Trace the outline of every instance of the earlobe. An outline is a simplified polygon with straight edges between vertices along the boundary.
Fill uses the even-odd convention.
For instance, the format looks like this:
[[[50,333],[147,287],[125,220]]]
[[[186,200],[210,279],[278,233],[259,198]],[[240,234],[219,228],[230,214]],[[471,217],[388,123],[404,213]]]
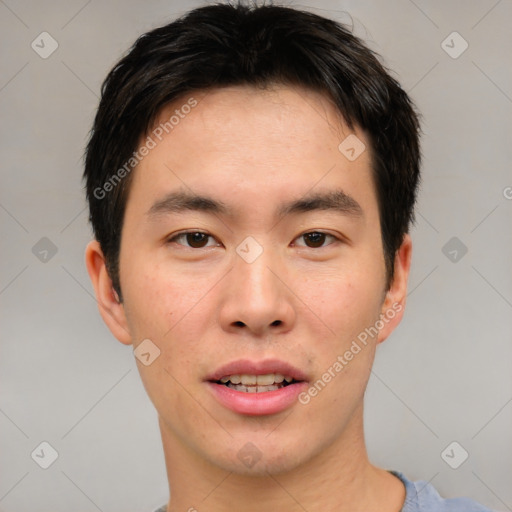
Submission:
[[[112,282],[108,273],[104,256],[98,241],[94,240],[87,245],[85,254],[86,266],[92,283],[94,288],[99,311],[104,321],[114,336],[121,342],[128,345],[132,343],[125,314],[124,307],[121,303],[117,292],[114,290]]]
[[[384,325],[379,334],[378,339],[378,343],[384,341],[398,325],[402,318],[405,308],[407,292],[407,286],[410,269],[412,253],[412,242],[409,234],[405,234],[403,241],[395,256],[393,280],[384,300],[381,311],[381,318]]]

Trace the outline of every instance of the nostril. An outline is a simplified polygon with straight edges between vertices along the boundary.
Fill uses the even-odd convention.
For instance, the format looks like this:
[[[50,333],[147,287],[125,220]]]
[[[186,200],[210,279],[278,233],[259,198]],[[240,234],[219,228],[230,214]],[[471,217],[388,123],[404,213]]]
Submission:
[[[282,321],[278,320],[275,321],[271,323],[273,324],[270,325],[275,326],[281,325]]]

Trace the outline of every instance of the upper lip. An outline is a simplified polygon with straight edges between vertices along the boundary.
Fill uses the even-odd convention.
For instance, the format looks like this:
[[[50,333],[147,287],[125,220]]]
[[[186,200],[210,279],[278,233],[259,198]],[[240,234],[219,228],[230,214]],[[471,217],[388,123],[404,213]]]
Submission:
[[[304,372],[284,361],[273,359],[268,359],[260,361],[253,361],[245,359],[230,362],[220,367],[207,377],[206,380],[211,381],[217,381],[224,377],[235,375],[244,375],[242,374],[253,375],[280,374],[284,376],[289,376],[298,381],[306,381],[307,377]]]

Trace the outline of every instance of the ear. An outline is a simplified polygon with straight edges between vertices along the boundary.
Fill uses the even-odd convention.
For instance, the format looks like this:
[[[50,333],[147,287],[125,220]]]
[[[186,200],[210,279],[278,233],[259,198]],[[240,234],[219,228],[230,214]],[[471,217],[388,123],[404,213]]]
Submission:
[[[112,281],[108,275],[105,258],[98,241],[94,240],[87,245],[85,254],[86,266],[92,283],[94,288],[99,311],[104,321],[114,336],[122,343],[128,345],[132,343],[125,314],[124,307],[120,302],[118,296],[113,287]]]
[[[383,342],[399,324],[402,318],[405,309],[407,290],[407,283],[410,270],[412,251],[412,242],[409,234],[405,234],[402,244],[395,255],[394,268],[394,276],[390,287],[386,294],[381,310],[380,318],[384,326],[380,329],[377,341],[379,343]]]

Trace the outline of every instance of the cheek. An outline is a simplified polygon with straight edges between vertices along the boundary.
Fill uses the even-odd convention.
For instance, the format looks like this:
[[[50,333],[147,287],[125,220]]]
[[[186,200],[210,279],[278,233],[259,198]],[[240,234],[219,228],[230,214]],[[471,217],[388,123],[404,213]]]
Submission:
[[[302,279],[295,281],[301,285],[297,293],[307,306],[321,319],[323,324],[328,328],[330,347],[340,349],[350,340],[378,319],[382,301],[383,289],[380,276],[375,276],[368,270],[351,265],[349,269],[322,275],[310,276],[306,280]]]
[[[209,287],[207,282],[193,284],[182,276],[176,275],[166,275],[158,265],[154,265],[142,272],[129,274],[131,278],[125,289],[124,297],[127,320],[136,345],[144,339],[149,339],[161,350],[159,355],[148,367],[137,362],[140,375],[147,393],[157,410],[166,411],[171,417],[180,414],[195,416],[197,406],[187,393],[183,393],[183,386],[188,386],[190,370],[201,355],[201,343],[204,343],[204,327],[200,322],[209,317],[205,310],[208,306],[205,294]]]
[[[140,372],[150,396],[152,388],[155,392],[162,382],[167,382],[173,390],[176,384],[171,375],[183,382],[190,378],[190,368],[194,368],[204,352],[204,344],[208,342],[207,334],[211,334],[211,326],[215,313],[215,294],[210,292],[216,281],[215,276],[205,277],[199,280],[182,273],[166,271],[161,265],[155,264],[137,274],[133,274],[125,295],[127,319],[136,344],[147,337],[158,346],[160,354],[154,365],[161,368],[157,375],[155,368],[139,365]]]
[[[208,289],[208,280],[191,280],[177,273],[171,273],[163,268],[158,263],[138,272],[126,272],[131,276],[127,281],[123,293],[127,306],[127,314],[131,326],[135,332],[141,335],[161,339],[171,336],[176,327],[188,317],[201,302],[206,303],[203,299]]]

